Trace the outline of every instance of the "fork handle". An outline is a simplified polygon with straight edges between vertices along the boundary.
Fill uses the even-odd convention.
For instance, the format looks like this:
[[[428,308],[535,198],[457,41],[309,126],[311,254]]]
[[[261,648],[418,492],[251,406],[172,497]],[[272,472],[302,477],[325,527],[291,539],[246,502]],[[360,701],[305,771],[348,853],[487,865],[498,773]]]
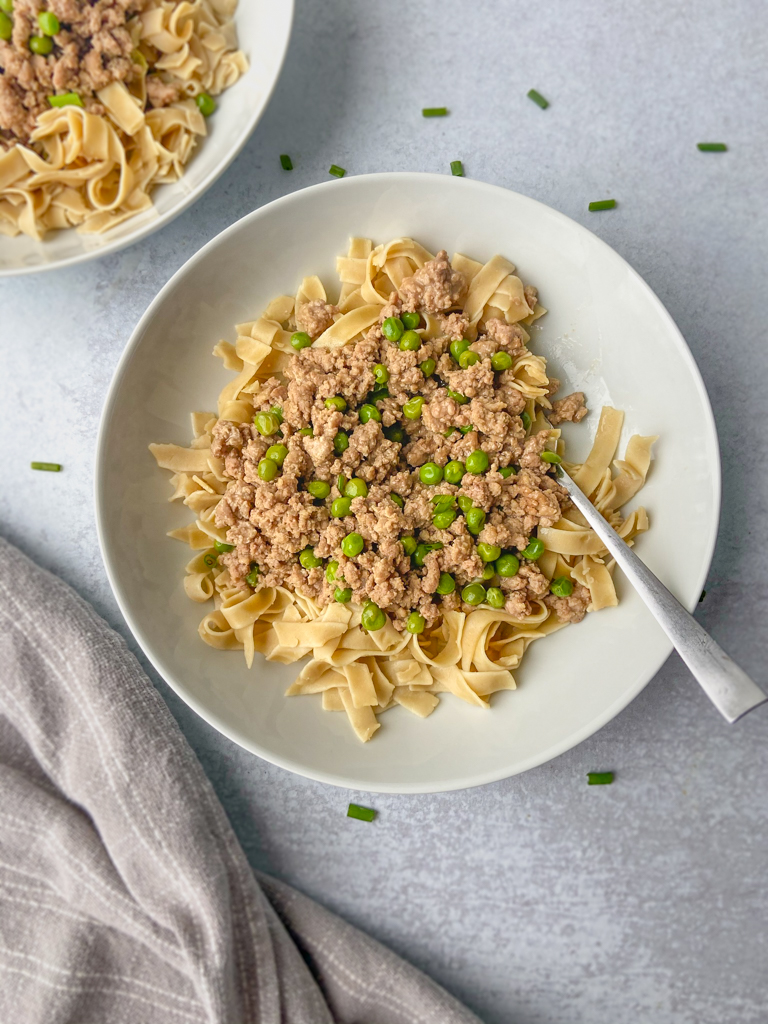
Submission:
[[[560,480],[573,502],[605,545],[641,597],[711,701],[729,723],[733,723],[754,708],[768,701],[768,697],[725,652],[648,568],[603,517],[566,472],[558,467]]]

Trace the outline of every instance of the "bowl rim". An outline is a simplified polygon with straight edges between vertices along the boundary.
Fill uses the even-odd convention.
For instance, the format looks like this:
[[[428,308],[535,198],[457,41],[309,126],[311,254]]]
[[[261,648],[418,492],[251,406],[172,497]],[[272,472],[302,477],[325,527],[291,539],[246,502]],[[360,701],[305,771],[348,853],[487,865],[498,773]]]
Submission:
[[[490,194],[512,195],[543,208],[551,216],[588,234],[622,263],[672,330],[702,403],[714,456],[709,462],[712,468],[715,512],[705,542],[706,555],[686,606],[690,612],[694,611],[711,565],[719,527],[722,499],[722,472],[716,422],[704,381],[689,346],[670,313],[647,282],[615,249],[577,221],[544,203],[504,187],[471,179],[453,179],[446,175],[427,172],[400,171],[371,173],[319,183],[284,195],[245,215],[206,243],[183,264],[162,287],[135,326],[117,364],[102,407],[95,450],[94,499],[98,541],[108,580],[119,608],[133,636],[147,659],[170,688],[210,726],[240,747],[270,763],[300,776],[341,788],[373,793],[415,794],[457,791],[501,781],[542,765],[574,748],[599,731],[631,703],[656,675],[674,649],[671,641],[665,640],[663,651],[645,681],[624,694],[587,725],[564,741],[526,759],[513,770],[497,769],[440,784],[424,783],[383,782],[358,784],[348,777],[331,772],[308,769],[291,758],[263,752],[255,743],[246,744],[194,697],[174,678],[168,678],[148,644],[143,640],[143,631],[132,615],[105,541],[105,522],[103,502],[107,428],[110,408],[115,400],[133,354],[156,312],[186,273],[247,224],[269,216],[275,208],[290,204],[297,196],[333,189],[353,189],[360,182],[388,183],[411,180],[440,182],[457,181],[456,187],[472,187]]]
[[[262,103],[255,107],[251,115],[245,122],[233,146],[224,157],[197,186],[182,198],[176,206],[141,228],[121,239],[104,245],[103,247],[41,265],[19,266],[0,270],[0,280],[5,279],[60,270],[82,264],[120,251],[140,241],[168,225],[204,195],[239,155],[267,109],[281,76],[292,34],[295,14],[295,0],[281,0],[288,13],[287,28],[278,60],[275,75],[264,95]]]

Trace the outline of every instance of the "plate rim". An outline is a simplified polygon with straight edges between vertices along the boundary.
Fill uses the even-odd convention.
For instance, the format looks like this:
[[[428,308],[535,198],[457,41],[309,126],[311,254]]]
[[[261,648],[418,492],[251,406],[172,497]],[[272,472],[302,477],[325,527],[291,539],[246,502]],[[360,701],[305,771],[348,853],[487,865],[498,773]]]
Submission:
[[[428,172],[398,171],[366,174],[314,184],[279,197],[240,218],[211,239],[191,256],[159,290],[135,326],[115,368],[101,411],[95,451],[94,500],[98,543],[108,580],[119,609],[132,635],[146,658],[168,686],[209,725],[239,747],[264,760],[296,775],[344,789],[370,793],[417,794],[459,791],[502,781],[547,763],[577,746],[599,731],[631,703],[653,679],[673,651],[673,644],[665,638],[662,654],[645,681],[619,697],[606,710],[568,739],[526,759],[513,769],[495,769],[443,783],[395,782],[360,783],[344,775],[306,768],[291,758],[264,752],[255,743],[246,743],[225,725],[161,667],[162,658],[155,656],[144,641],[141,628],[134,620],[106,547],[103,503],[105,450],[110,408],[115,400],[135,349],[161,304],[183,276],[212,251],[250,222],[269,215],[274,208],[288,204],[298,196],[311,192],[354,188],[356,182],[392,183],[392,179],[445,182],[454,180],[445,175]],[[722,502],[722,472],[719,442],[714,414],[704,380],[692,352],[674,319],[648,283],[614,248],[579,222],[548,205],[514,190],[473,179],[454,179],[466,184],[448,187],[471,187],[494,194],[510,195],[542,208],[561,222],[585,232],[621,262],[671,328],[702,402],[714,457],[708,460],[712,473],[715,513],[711,521],[696,587],[686,606],[692,613],[710,569],[719,528]]]
[[[134,233],[101,248],[85,252],[42,265],[20,266],[4,269],[0,266],[0,280],[61,270],[82,264],[99,258],[117,253],[167,226],[201,198],[231,165],[240,154],[265,113],[281,76],[292,36],[295,17],[295,0],[280,0],[287,11],[287,28],[273,79],[261,103],[247,120],[228,155],[193,189],[180,201],[178,205]]]

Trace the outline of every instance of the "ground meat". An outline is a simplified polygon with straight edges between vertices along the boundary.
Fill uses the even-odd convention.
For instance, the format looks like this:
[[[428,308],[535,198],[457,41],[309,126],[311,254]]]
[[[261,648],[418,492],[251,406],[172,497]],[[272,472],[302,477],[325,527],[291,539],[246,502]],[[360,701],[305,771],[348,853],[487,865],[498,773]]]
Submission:
[[[181,89],[178,85],[166,82],[158,75],[147,75],[146,82],[147,97],[150,104],[153,108],[161,108],[169,105],[179,100],[181,95]]]
[[[566,623],[579,622],[585,617],[590,600],[590,591],[580,584],[576,583],[572,594],[568,597],[560,597],[550,594],[544,598],[544,602],[550,609],[554,610],[559,620]]]
[[[585,404],[585,397],[583,392],[575,392],[559,400],[555,400],[551,411],[548,416],[549,422],[554,426],[566,421],[573,422],[580,422],[587,414],[588,410]]]
[[[404,309],[412,311],[421,310],[433,314],[445,312],[460,305],[467,289],[467,284],[465,276],[452,268],[445,250],[441,250],[434,259],[429,261],[410,278],[406,278],[401,282],[399,293]]]
[[[317,299],[299,305],[296,311],[296,324],[297,330],[306,332],[314,339],[324,332],[334,322],[334,318],[339,312],[338,307]]]
[[[523,350],[525,336],[519,327],[491,318],[472,347],[482,358],[463,370],[449,353],[450,340],[464,336],[469,326],[462,312],[442,314],[457,303],[465,288],[442,253],[402,284],[400,296],[393,294],[365,338],[336,349],[305,348],[292,356],[283,378],[268,378],[251,397],[254,411],[281,409],[280,436],[262,437],[253,424],[219,421],[213,430],[212,453],[222,461],[229,482],[214,517],[234,549],[219,556],[235,587],[249,587],[246,579],[257,566],[259,584],[301,591],[323,606],[335,600],[336,588],[349,588],[354,602],[373,601],[386,611],[397,629],[403,629],[409,612],[416,609],[430,625],[438,621],[445,608],[470,610],[461,600],[462,587],[481,578],[484,568],[476,546],[481,542],[520,554],[539,527],[554,526],[571,503],[541,454],[552,438],[547,430],[528,438],[520,416],[527,404],[511,371],[494,372],[489,357],[501,348],[515,355]],[[518,575],[498,580],[508,612],[523,620],[545,602],[560,616],[577,622],[585,610],[583,587],[567,599],[554,598],[538,565],[521,557]],[[383,336],[380,324],[410,306],[438,312],[442,335],[424,340],[418,352],[404,351]],[[420,471],[428,461],[442,467],[480,450],[489,456],[485,473],[466,472],[459,483],[424,484]],[[470,533],[463,513],[438,528],[434,522],[437,495],[458,512],[458,498],[468,499],[486,514],[479,535]],[[296,326],[317,338],[339,311],[327,302],[310,301],[297,309]],[[268,481],[259,476],[259,464],[275,444],[283,445],[281,472]],[[328,580],[324,566],[304,567],[297,556],[310,547],[319,560],[339,562],[333,578]],[[576,395],[555,404],[561,418],[580,418]],[[364,548],[354,557],[345,556],[341,544],[350,533],[360,534]],[[387,396],[375,395],[374,365],[388,369]],[[419,418],[404,418],[402,405],[417,394],[424,399]],[[441,573],[451,573],[457,585],[452,595],[436,595]],[[414,560],[402,545],[404,536],[428,547]],[[314,498],[306,488],[310,481],[327,484],[328,495]],[[420,366],[425,358],[436,359],[436,372],[426,380]],[[354,492],[345,506],[334,505],[354,478]],[[378,413],[359,419],[363,404]],[[469,399],[457,402],[447,388]]]
[[[0,41],[0,142],[8,146],[17,142],[28,143],[38,115],[49,109],[48,95],[69,91],[78,93],[87,109],[97,113],[104,110],[94,99],[95,93],[113,81],[130,81],[142,70],[133,60],[134,44],[128,21],[146,6],[147,0],[93,0],[89,3],[65,0],[15,0],[12,11],[13,31],[11,41]],[[60,31],[53,38],[54,46],[50,55],[43,56],[32,53],[29,48],[29,37],[38,33],[37,15],[44,10],[52,12],[60,21]]]
[[[538,293],[536,288],[530,285],[524,287],[524,297],[531,311],[534,312],[538,299]]]

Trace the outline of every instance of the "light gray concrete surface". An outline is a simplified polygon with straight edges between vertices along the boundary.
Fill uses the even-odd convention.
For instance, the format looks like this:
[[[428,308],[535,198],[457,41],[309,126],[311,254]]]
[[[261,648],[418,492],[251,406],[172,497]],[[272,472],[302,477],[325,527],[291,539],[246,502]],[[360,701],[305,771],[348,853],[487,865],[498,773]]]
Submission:
[[[273,102],[242,155],[204,199],[164,231],[113,258],[37,278],[1,282],[0,531],[69,581],[121,631],[127,633],[107,584],[96,542],[92,501],[93,453],[100,409],[117,359],[143,309],[170,275],[205,242],[245,213],[291,190],[325,179],[332,161],[354,174],[384,170],[448,171],[449,160],[463,159],[467,175],[527,193],[587,225],[625,256],[659,294],[686,336],[707,383],[719,426],[724,468],[724,506],[719,540],[700,619],[758,680],[766,683],[768,582],[767,462],[761,430],[766,411],[766,105],[768,70],[763,0],[644,0],[544,0],[532,5],[515,0],[388,0],[299,0],[293,42]],[[730,728],[721,721],[674,656],[633,705],[595,737],[543,768],[480,790],[444,795],[368,799],[294,777],[241,751],[202,723],[157,681],[211,778],[254,865],[280,875],[411,958],[493,1024],[756,1024],[768,1021],[766,709]],[[374,803],[381,815],[373,827],[343,817],[349,797]],[[586,770],[615,769],[611,788],[586,788]],[[29,457],[63,462],[60,477],[28,471]],[[616,196],[620,206],[610,213],[588,214],[587,201]],[[452,112],[444,121],[422,121],[421,106],[446,104]],[[726,155],[699,154],[697,141],[727,141]],[[533,85],[552,101],[546,112],[525,98]],[[279,168],[278,154],[291,153],[296,169],[288,175]]]

